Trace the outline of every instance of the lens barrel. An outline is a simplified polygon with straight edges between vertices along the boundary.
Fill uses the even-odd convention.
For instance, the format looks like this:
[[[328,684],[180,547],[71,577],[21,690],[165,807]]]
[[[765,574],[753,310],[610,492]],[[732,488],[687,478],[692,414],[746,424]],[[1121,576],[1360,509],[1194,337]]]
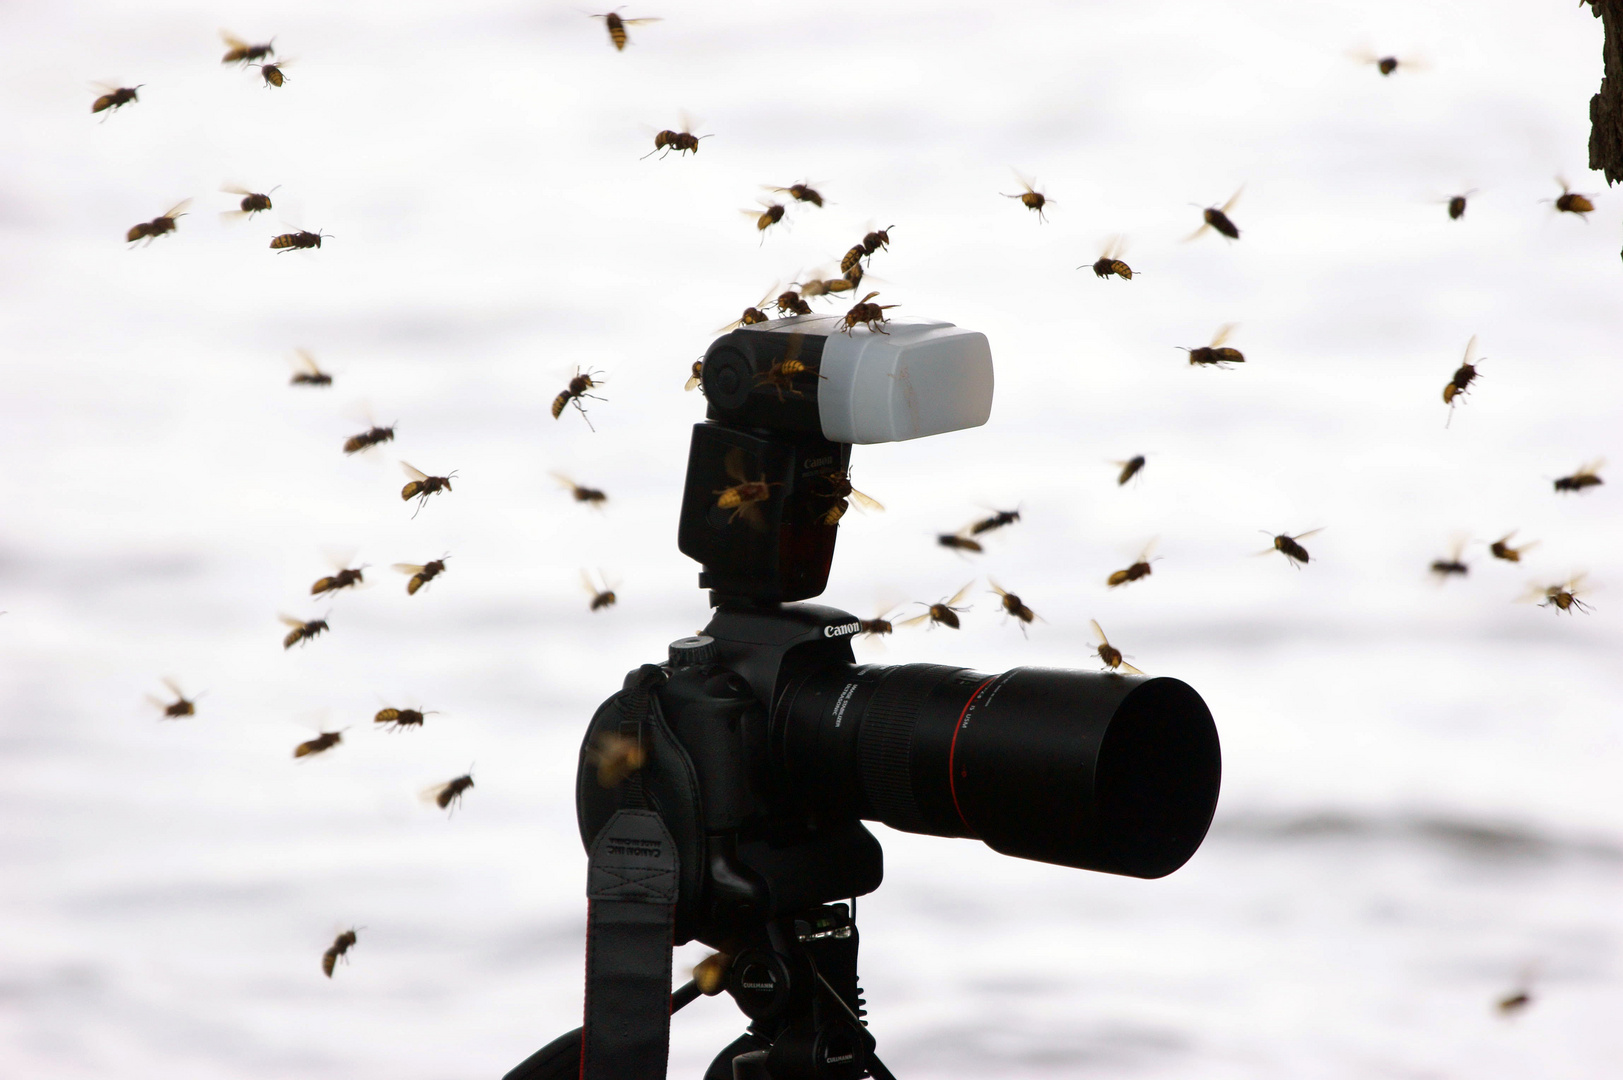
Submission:
[[[814,671],[785,689],[774,724],[774,754],[801,796],[822,809],[877,821],[908,832],[978,838],[1001,853],[1073,867],[1145,878],[1163,877],[1184,864],[1201,844],[1216,808],[1221,776],[1220,746],[1212,716],[1198,693],[1180,680],[1021,667],[996,676],[941,665],[915,664],[890,667],[839,665]]]

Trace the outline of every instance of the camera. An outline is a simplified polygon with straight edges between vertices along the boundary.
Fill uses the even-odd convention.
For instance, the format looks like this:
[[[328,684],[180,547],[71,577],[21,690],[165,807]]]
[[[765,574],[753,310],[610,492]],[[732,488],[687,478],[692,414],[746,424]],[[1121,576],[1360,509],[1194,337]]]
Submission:
[[[867,1025],[857,969],[856,901],[882,883],[883,852],[864,821],[929,835],[978,839],[1003,854],[1144,879],[1168,875],[1194,855],[1216,810],[1221,768],[1217,727],[1199,694],[1178,679],[1034,668],[989,674],[950,664],[859,665],[850,645],[863,623],[842,609],[801,603],[825,588],[847,495],[851,446],[921,437],[984,424],[990,416],[994,375],[986,336],[939,321],[895,319],[869,330],[834,318],[798,317],[739,328],[710,345],[701,370],[708,415],[693,431],[678,533],[679,549],[699,563],[714,615],[701,633],[673,641],[664,664],[643,664],[596,712],[583,739],[576,789],[578,823],[589,857],[586,1022],[513,1069],[507,1080],[639,1080],[664,1076],[670,1015],[702,994],[729,993],[751,1025],[714,1059],[705,1080],[889,1080]],[[683,987],[671,992],[671,947],[696,939],[718,951]]]

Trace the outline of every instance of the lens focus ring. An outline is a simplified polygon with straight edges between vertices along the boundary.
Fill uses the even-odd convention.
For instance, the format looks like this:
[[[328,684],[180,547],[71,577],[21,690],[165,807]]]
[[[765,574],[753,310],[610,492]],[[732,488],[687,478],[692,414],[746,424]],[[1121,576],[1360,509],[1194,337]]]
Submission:
[[[900,670],[893,673],[878,687],[863,716],[858,735],[861,788],[875,818],[899,829],[923,832],[928,830],[928,824],[917,803],[912,780],[912,767],[914,732],[924,696],[912,679],[902,678]]]

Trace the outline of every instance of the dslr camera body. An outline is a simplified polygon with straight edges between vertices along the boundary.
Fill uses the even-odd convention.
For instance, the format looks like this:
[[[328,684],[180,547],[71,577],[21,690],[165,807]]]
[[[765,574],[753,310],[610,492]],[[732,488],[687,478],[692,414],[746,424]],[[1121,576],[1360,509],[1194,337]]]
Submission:
[[[714,341],[702,362],[707,418],[693,429],[678,536],[679,549],[700,563],[714,615],[701,634],[672,642],[666,663],[639,667],[593,717],[583,742],[576,791],[579,827],[589,856],[586,1022],[512,1070],[506,1080],[654,1080],[665,1076],[670,1015],[701,994],[730,993],[751,1024],[715,1058],[704,1080],[889,1080],[866,1024],[857,970],[856,898],[879,888],[883,874],[882,849],[864,821],[931,835],[980,839],[998,852],[1079,868],[1149,878],[1171,874],[1199,848],[1216,808],[1221,769],[1216,726],[1198,693],[1177,679],[1032,668],[989,674],[946,664],[858,665],[850,645],[863,623],[845,610],[800,602],[824,591],[848,497],[851,446],[915,438],[984,424],[990,416],[994,374],[986,336],[939,321],[895,319],[877,331],[814,315],[744,326]],[[717,950],[684,986],[671,992],[671,948],[696,939]]]

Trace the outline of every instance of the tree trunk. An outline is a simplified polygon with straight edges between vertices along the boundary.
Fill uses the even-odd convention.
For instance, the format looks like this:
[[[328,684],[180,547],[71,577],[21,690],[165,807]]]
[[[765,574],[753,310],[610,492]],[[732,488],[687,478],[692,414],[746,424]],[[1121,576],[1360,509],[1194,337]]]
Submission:
[[[1589,168],[1604,173],[1608,184],[1623,182],[1623,0],[1589,0],[1594,15],[1602,20],[1604,31],[1603,58],[1603,75],[1599,91],[1591,98],[1590,113],[1592,127],[1589,145]]]

